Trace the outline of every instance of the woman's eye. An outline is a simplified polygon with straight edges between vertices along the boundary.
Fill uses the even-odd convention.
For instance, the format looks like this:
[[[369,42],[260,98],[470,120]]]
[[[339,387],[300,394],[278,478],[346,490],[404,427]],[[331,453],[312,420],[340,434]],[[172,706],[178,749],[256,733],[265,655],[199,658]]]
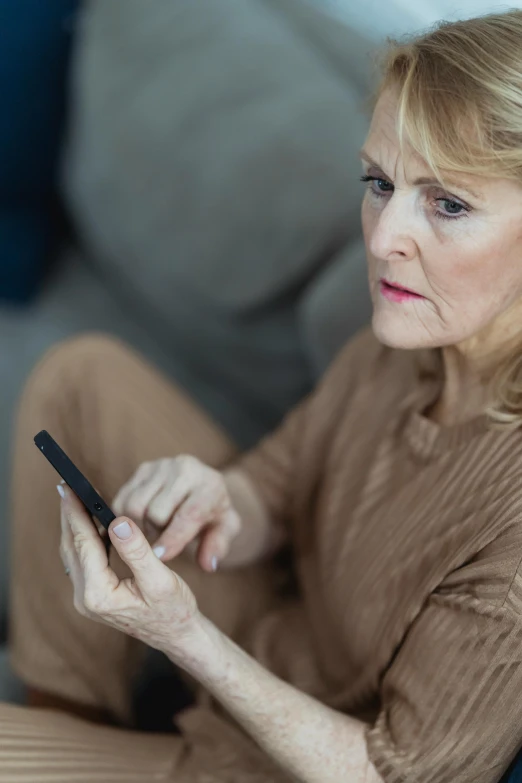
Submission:
[[[446,197],[435,198],[435,203],[441,203],[445,211],[435,210],[435,217],[442,220],[455,220],[466,216],[470,212],[470,208],[463,204],[453,199]],[[376,197],[381,198],[393,191],[394,186],[387,179],[366,175],[360,177],[361,182],[372,183],[369,189],[370,193]]]
[[[442,204],[446,212],[452,215],[457,215],[461,214],[461,211],[465,211],[465,207],[460,203],[451,199],[445,198],[440,198],[435,200]]]
[[[379,190],[375,190],[373,186],[369,189],[376,195],[378,196],[393,191],[393,185],[388,181],[382,178],[375,177],[369,176],[363,176],[359,179],[363,182],[375,182]]]
[[[436,198],[435,202],[442,204],[445,211],[436,210],[435,215],[438,219],[445,220],[452,220],[454,221],[459,219],[468,217],[468,213],[471,211],[471,207],[447,197]]]
[[[394,189],[392,184],[386,180],[381,178],[379,178],[375,180],[375,181],[380,191],[387,192],[389,192]]]

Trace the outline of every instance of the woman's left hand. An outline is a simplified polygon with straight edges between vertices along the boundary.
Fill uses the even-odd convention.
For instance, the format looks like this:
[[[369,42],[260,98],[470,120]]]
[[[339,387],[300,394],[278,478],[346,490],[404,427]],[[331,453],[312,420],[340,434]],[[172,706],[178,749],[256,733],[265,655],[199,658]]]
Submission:
[[[79,613],[93,620],[104,623],[132,636],[182,662],[196,636],[200,617],[195,598],[186,583],[156,557],[142,532],[134,522],[123,516],[110,523],[109,534],[113,546],[132,573],[131,577],[120,580],[109,564],[106,549],[87,512],[72,491],[62,484],[64,495],[61,505],[61,518],[62,534],[60,552],[64,566],[68,571],[74,587],[74,604]]]
[[[132,578],[120,580],[110,567],[104,545],[88,515],[71,490],[65,489],[66,496],[62,503],[62,559],[73,581],[76,608],[85,616],[108,624],[165,652],[172,661],[182,667],[211,693],[274,761],[294,779],[309,783],[325,783],[343,780],[385,783],[369,760],[366,739],[368,725],[332,709],[279,679],[242,650],[198,612],[194,596],[184,582],[155,556],[143,534],[134,522],[122,516],[110,524],[110,536],[114,546],[133,574]]]

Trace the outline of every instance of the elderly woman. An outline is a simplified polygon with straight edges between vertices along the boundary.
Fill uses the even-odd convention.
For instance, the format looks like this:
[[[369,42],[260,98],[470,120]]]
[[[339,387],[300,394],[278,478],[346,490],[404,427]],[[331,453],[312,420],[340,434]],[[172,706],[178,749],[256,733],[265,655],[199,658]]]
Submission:
[[[496,783],[522,743],[522,136],[522,11],[442,25],[415,40],[390,47],[369,133],[361,153],[366,183],[362,214],[374,311],[372,328],[350,341],[316,392],[253,452],[238,460],[233,445],[169,383],[122,345],[104,337],[90,336],[58,346],[36,368],[21,402],[15,454],[14,511],[13,661],[30,688],[32,708],[0,707],[0,781],[130,782],[135,781],[305,781],[309,783]],[[177,716],[180,736],[130,733],[130,683],[145,644],[161,650],[199,688],[197,705]],[[46,426],[115,506],[110,558],[79,501],[61,484],[61,530],[52,472],[31,443],[33,434]],[[286,544],[292,555],[293,579],[285,583],[269,555]]]

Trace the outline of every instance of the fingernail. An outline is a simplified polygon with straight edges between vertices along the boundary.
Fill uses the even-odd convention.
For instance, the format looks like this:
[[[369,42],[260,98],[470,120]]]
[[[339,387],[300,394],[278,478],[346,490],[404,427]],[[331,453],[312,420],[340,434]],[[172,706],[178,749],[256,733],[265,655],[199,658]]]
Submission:
[[[158,546],[153,548],[153,551],[157,558],[161,559],[161,557],[165,554],[166,548],[163,546]]]
[[[213,556],[211,560],[211,567],[213,572],[215,572],[217,570],[218,564],[217,557],[215,556]]]
[[[115,534],[118,538],[123,539],[128,539],[132,535],[132,531],[129,523],[125,521],[119,524],[113,528]]]
[[[62,499],[66,498],[65,497],[65,492],[64,487],[60,484],[57,485],[57,490]]]

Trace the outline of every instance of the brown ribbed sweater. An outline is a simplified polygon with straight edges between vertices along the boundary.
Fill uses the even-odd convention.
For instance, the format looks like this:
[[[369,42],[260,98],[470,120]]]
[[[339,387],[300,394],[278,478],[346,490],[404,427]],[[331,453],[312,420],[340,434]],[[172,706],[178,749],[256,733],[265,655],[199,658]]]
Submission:
[[[380,345],[370,331],[364,331],[345,348],[317,391],[290,415],[281,428],[241,462],[253,480],[275,519],[288,525],[294,550],[299,593],[257,627],[250,648],[275,673],[335,708],[368,721],[367,740],[370,758],[387,783],[497,783],[522,739],[522,433],[491,431],[484,416],[453,427],[440,427],[422,414],[441,391],[442,375],[439,352],[396,351]]]

